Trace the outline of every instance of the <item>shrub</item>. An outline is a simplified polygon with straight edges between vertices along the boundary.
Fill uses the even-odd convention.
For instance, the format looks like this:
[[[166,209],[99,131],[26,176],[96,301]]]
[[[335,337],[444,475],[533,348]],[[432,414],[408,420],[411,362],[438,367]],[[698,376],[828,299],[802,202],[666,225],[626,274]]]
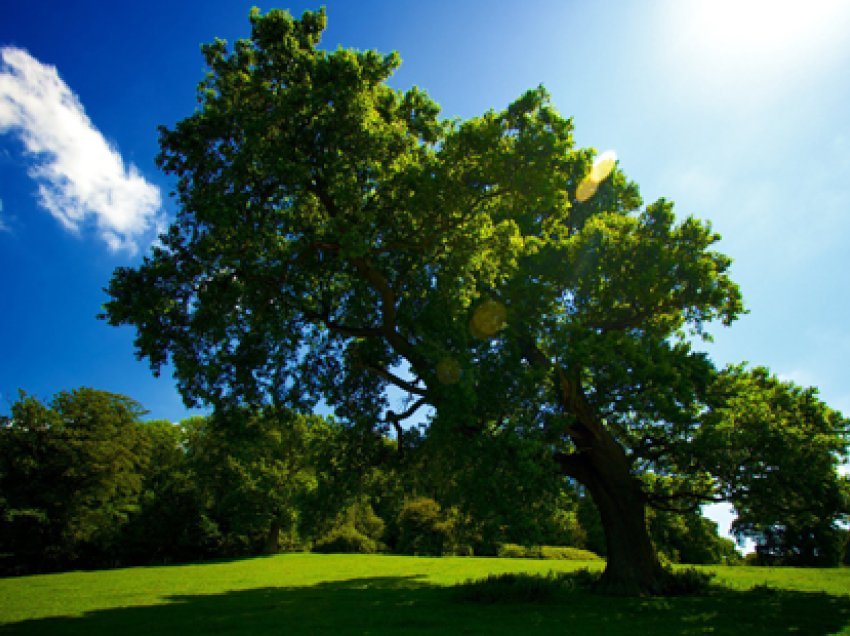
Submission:
[[[497,556],[501,558],[531,558],[528,551],[533,548],[530,548],[516,544],[508,543],[499,545]]]
[[[599,561],[602,558],[590,551],[578,548],[559,546],[540,546],[540,556],[544,559],[569,560],[576,560],[580,561],[589,560]]]
[[[560,546],[522,546],[517,544],[505,543],[500,546],[497,555],[503,558],[527,558],[561,560],[598,561],[602,558],[590,551],[572,547]]]
[[[439,503],[432,499],[424,497],[418,497],[405,502],[399,514],[398,521],[399,532],[398,549],[403,553],[422,555],[433,555],[437,556],[454,551],[454,525],[451,520],[445,519]]]
[[[373,553],[379,551],[380,544],[374,540],[361,533],[352,526],[341,526],[333,529],[326,535],[318,540],[313,547],[313,552],[326,553]]]
[[[340,513],[337,517],[333,526],[314,543],[313,551],[325,553],[372,553],[382,551],[387,548],[381,541],[385,526],[383,521],[374,511],[370,503],[366,500],[358,500]]]
[[[677,596],[703,594],[709,591],[711,579],[717,575],[713,572],[702,571],[694,568],[675,570],[667,569],[664,579],[664,584],[663,595],[668,596]]]
[[[491,575],[484,579],[467,581],[456,588],[458,601],[491,604],[516,603],[548,603],[555,602],[568,594],[581,589],[591,589],[599,576],[584,569],[570,573],[558,573],[550,572],[545,576],[522,573],[510,573]]]

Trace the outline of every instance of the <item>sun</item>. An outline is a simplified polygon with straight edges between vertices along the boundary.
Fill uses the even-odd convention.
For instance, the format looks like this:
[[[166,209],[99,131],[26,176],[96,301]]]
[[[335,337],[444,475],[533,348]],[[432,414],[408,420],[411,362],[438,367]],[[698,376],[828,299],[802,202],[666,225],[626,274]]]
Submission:
[[[735,99],[736,103],[744,104],[803,90],[817,79],[837,72],[837,68],[850,54],[850,1],[836,0],[705,0],[683,0],[662,4],[661,35],[656,41],[661,64],[669,68],[670,80],[710,101]]]
[[[823,37],[833,35],[838,26],[837,18],[848,14],[848,3],[836,0],[825,0],[806,2],[783,0],[715,0],[711,2],[701,2],[690,5],[692,12],[691,28],[695,31],[694,44],[703,48],[715,55],[734,56],[746,63],[755,59],[767,60],[792,54],[814,52],[823,45]]]

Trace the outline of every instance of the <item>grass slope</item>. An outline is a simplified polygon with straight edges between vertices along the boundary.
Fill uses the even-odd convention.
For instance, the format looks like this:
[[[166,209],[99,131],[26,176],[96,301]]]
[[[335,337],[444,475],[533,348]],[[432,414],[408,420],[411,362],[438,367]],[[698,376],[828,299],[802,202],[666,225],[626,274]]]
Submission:
[[[125,634],[253,634],[555,634],[748,634],[850,634],[850,569],[821,570],[782,568],[714,568],[719,586],[707,596],[674,598],[616,599],[575,591],[548,603],[514,603],[484,604],[464,601],[453,587],[465,581],[507,572],[543,574],[552,570],[566,572],[583,567],[601,569],[600,563],[464,558],[422,558],[391,556],[294,554],[204,564],[71,573],[0,579],[0,634]]]

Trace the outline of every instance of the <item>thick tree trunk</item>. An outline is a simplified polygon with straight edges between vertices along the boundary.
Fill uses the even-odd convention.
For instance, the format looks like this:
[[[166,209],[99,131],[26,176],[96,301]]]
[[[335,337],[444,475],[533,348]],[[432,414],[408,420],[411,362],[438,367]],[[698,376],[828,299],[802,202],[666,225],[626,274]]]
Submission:
[[[649,536],[646,520],[646,499],[639,479],[632,474],[630,461],[624,450],[607,428],[595,415],[582,395],[565,381],[565,407],[577,420],[568,432],[576,447],[576,452],[569,454],[560,454],[556,457],[564,473],[576,479],[587,488],[599,511],[606,539],[607,565],[600,582],[600,589],[608,593],[628,595],[663,594],[665,574]]]
[[[645,512],[645,502],[639,483],[626,470],[622,476],[612,479],[613,467],[609,465],[602,471],[592,471],[585,485],[593,498],[599,512],[606,538],[607,560],[606,568],[600,581],[600,589],[609,593],[629,595],[662,594],[664,574],[648,533]]]

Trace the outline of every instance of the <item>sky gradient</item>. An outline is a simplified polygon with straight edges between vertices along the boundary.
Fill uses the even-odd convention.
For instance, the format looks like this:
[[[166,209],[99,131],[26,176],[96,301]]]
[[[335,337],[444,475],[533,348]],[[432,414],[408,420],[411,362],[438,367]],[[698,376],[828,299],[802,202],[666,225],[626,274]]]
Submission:
[[[543,83],[562,114],[573,117],[578,145],[615,150],[624,172],[639,184],[646,202],[664,196],[676,202],[677,213],[708,219],[724,238],[719,248],[734,258],[733,277],[741,286],[749,313],[728,329],[717,328],[715,343],[705,346],[718,365],[743,361],[766,365],[783,378],[818,387],[826,403],[850,414],[850,249],[850,81],[850,3],[842,2],[553,1],[326,1],[329,25],[321,46],[400,51],[404,63],[391,82],[400,89],[418,84],[443,106],[444,116],[464,118],[504,107],[526,90]],[[195,87],[205,71],[198,46],[218,36],[231,41],[248,35],[250,2],[224,0],[103,4],[92,0],[65,1],[0,2],[0,413],[8,412],[19,388],[46,400],[59,391],[86,385],[132,396],[150,411],[150,417],[178,420],[187,415],[168,372],[154,380],[145,362],[135,360],[130,328],[114,329],[96,318],[106,297],[103,291],[115,267],[137,264],[175,209],[169,193],[174,185],[155,168],[158,124],[172,125],[195,109]],[[297,15],[320,4],[293,2],[282,6]]]

